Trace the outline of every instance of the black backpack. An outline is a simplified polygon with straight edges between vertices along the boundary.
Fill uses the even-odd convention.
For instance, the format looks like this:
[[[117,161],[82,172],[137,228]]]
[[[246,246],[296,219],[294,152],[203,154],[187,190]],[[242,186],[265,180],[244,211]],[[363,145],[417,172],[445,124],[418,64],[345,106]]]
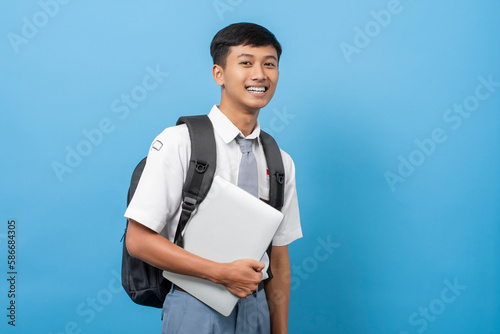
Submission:
[[[173,242],[182,247],[183,243],[181,233],[195,208],[201,203],[206,196],[211,186],[216,168],[216,147],[212,123],[206,115],[182,117],[177,121],[177,125],[186,124],[188,128],[191,142],[191,156],[188,170],[182,193],[183,199],[181,215]],[[156,268],[137,258],[133,257],[128,253],[125,241],[126,229],[123,237],[122,276],[122,284],[126,292],[134,302],[141,305],[162,308],[164,300],[171,287],[171,282],[163,277],[163,270]],[[268,166],[270,186],[269,204],[278,210],[282,209],[284,196],[284,169],[280,151],[274,139],[262,130],[260,136]],[[140,161],[133,172],[127,198],[127,205],[129,204],[133,196],[146,163],[146,157]],[[267,251],[270,258],[271,244]],[[268,273],[271,279],[272,274],[269,268]]]

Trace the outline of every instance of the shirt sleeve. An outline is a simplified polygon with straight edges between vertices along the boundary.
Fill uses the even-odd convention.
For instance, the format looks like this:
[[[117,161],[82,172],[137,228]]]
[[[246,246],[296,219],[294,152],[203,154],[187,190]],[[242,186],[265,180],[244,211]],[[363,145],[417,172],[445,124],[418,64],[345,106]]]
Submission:
[[[153,142],[148,153],[146,164],[135,193],[125,213],[125,217],[134,220],[155,231],[168,237],[173,237],[176,226],[167,226],[167,221],[171,221],[179,212],[182,190],[186,172],[186,165],[190,155],[189,134],[185,125],[165,129]]]
[[[290,244],[293,241],[302,237],[302,231],[300,223],[300,219],[297,194],[296,190],[295,173],[295,167],[292,159],[287,153],[281,150],[282,157],[285,168],[285,191],[284,204],[282,210],[284,216],[283,220],[274,237],[272,243],[273,246],[282,246]]]

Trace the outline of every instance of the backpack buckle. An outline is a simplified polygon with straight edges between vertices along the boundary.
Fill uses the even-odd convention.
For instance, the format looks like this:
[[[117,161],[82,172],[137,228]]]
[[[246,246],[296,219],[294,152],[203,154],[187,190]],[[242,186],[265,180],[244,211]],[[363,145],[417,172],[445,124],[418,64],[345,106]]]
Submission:
[[[195,168],[196,172],[197,172],[201,174],[205,172],[206,171],[208,167],[208,163],[204,161],[198,160],[197,160],[193,163],[195,163]]]
[[[183,200],[182,209],[182,211],[187,211],[188,213],[192,213],[194,210],[197,202],[195,198],[190,197],[186,196]]]
[[[281,173],[277,172],[276,174],[276,178],[279,185],[280,183],[280,185],[284,183],[284,173]]]

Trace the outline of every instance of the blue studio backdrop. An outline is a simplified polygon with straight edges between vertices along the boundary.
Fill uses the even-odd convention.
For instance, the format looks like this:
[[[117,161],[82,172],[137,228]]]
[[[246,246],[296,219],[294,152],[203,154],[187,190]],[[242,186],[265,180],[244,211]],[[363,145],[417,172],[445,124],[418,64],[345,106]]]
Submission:
[[[133,168],[146,155],[153,138],[182,115],[207,113],[220,99],[220,89],[212,79],[209,43],[216,32],[230,23],[248,21],[264,25],[274,33],[283,46],[278,89],[273,101],[261,111],[260,123],[294,159],[304,237],[290,245],[292,272],[289,333],[427,333],[500,333],[500,209],[500,131],[500,2],[492,0],[477,1],[383,0],[347,1],[271,1],[221,0],[195,1],[94,1],[44,0],[36,1],[4,1],[0,6],[1,203],[0,208],[0,333],[160,333],[160,310],[134,305],[120,286],[121,248],[128,185]]]

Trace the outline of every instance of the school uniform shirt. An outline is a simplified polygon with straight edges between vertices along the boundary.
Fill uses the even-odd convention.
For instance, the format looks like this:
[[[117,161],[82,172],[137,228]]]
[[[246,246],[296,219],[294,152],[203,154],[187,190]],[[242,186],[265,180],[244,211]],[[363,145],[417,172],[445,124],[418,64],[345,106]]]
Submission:
[[[164,236],[173,242],[181,212],[183,184],[187,173],[191,151],[188,127],[184,124],[166,129],[152,142],[145,167],[132,200],[125,213],[125,217],[136,221]],[[239,135],[243,136],[238,128],[214,105],[208,116],[212,123],[214,128],[217,156],[217,166],[215,174],[234,184],[238,181],[239,166],[242,154],[239,146],[235,139]],[[289,155],[281,150],[285,173],[285,183],[284,204],[282,210],[284,217],[272,241],[272,246],[284,246],[302,237],[295,181],[295,169],[293,161]],[[266,159],[260,140],[260,127],[258,122],[253,132],[245,138],[254,139],[253,150],[258,165],[258,188],[259,198],[269,201],[269,183]],[[261,260],[266,266],[263,271],[263,279],[267,279],[267,268],[269,264],[267,252]]]

